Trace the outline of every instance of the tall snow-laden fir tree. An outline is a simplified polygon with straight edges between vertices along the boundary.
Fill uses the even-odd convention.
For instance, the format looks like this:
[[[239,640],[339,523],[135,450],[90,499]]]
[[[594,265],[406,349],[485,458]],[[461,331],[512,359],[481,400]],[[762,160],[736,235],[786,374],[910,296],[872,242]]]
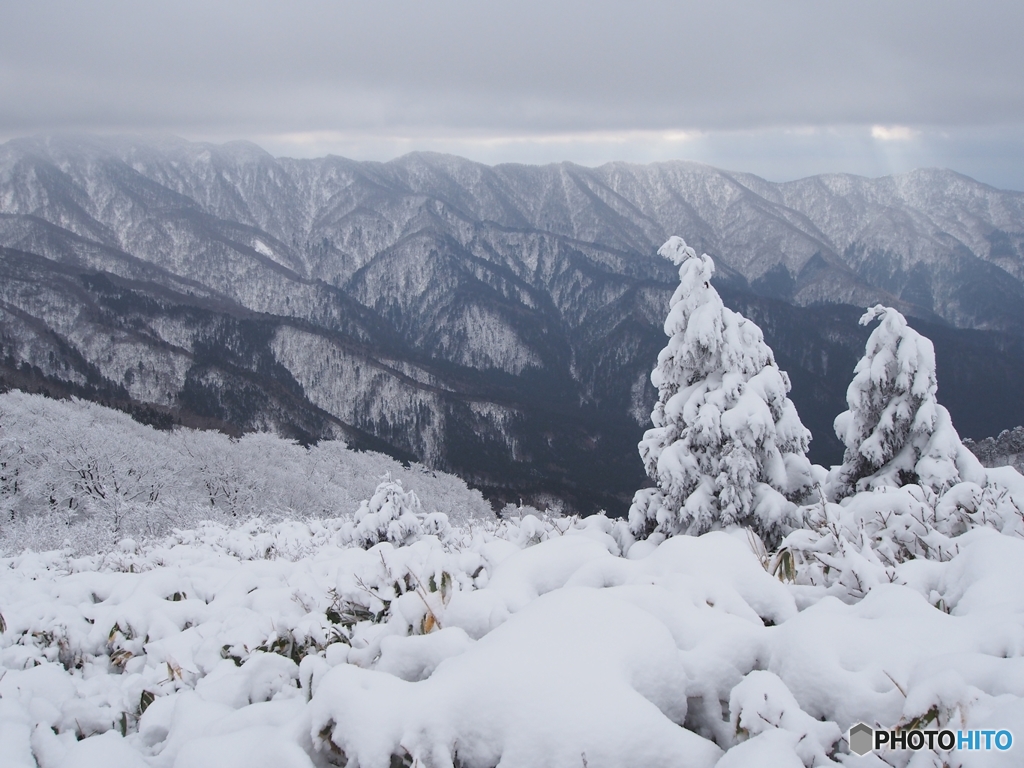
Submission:
[[[638,447],[648,473],[658,487],[637,491],[630,510],[629,525],[635,536],[699,534],[718,526],[734,524],[749,525],[768,541],[776,541],[785,531],[786,519],[794,503],[807,495],[813,483],[810,464],[805,455],[811,437],[787,395],[791,385],[787,374],[780,370],[757,325],[725,307],[710,281],[715,267],[709,255],[698,256],[680,237],[671,237],[658,252],[679,266],[680,284],[673,295],[664,328],[669,339],[650,378],[660,394],[651,417],[654,427],[646,432]]]
[[[856,492],[884,486],[923,485],[941,493],[962,480],[984,483],[984,472],[976,458],[963,446],[946,409],[936,401],[937,382],[934,349],[931,341],[908,326],[905,317],[895,309],[875,305],[862,316],[859,323],[867,325],[877,318],[881,320],[869,337],[864,356],[856,366],[853,379],[847,391],[848,409],[835,419],[836,434],[846,446],[843,463],[830,472],[827,488],[831,497],[840,500]]]

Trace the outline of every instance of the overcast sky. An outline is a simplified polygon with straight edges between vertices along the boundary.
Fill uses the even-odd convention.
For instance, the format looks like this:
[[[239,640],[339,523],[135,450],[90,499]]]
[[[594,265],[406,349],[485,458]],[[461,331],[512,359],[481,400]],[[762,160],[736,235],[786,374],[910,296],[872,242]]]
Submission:
[[[721,0],[704,2],[536,0],[292,0],[288,3],[247,0],[112,1],[0,0],[0,139],[52,132],[169,133],[200,140],[251,139],[276,155],[315,156],[329,153],[382,161],[416,149],[445,151],[488,162],[522,162],[693,159],[782,181],[828,170],[876,176],[923,166],[949,167],[1001,187],[1024,190],[1024,8],[1022,0]]]

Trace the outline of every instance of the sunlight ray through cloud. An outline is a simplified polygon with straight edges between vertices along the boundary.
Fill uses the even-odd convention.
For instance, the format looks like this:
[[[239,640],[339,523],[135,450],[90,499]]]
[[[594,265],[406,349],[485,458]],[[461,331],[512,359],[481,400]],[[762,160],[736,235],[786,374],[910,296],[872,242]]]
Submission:
[[[920,131],[904,126],[897,125],[891,126],[874,125],[871,129],[871,136],[875,139],[888,142],[895,141],[908,141],[916,138],[920,136]]]

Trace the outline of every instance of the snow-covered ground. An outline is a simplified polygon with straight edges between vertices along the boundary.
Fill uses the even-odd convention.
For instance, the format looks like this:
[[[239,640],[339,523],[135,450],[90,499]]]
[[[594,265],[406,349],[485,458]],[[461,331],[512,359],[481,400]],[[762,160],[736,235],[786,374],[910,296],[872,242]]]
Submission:
[[[157,766],[239,768],[324,765],[375,766],[611,766],[884,765],[879,757],[851,757],[842,734],[857,720],[886,726],[925,720],[933,727],[1010,730],[1024,735],[1024,540],[982,526],[957,537],[957,553],[944,562],[913,560],[895,567],[892,583],[874,585],[862,598],[838,598],[831,587],[788,584],[770,573],[754,539],[743,529],[635,543],[622,557],[622,529],[603,517],[546,521],[530,516],[462,532],[445,543],[427,534],[406,545],[343,546],[345,520],[226,526],[210,524],[140,547],[127,540],[111,553],[80,558],[66,552],[26,553],[0,560],[0,607],[5,623],[0,649],[0,764],[23,767]],[[1019,745],[1007,752],[886,753],[888,764],[937,765],[1019,765]]]

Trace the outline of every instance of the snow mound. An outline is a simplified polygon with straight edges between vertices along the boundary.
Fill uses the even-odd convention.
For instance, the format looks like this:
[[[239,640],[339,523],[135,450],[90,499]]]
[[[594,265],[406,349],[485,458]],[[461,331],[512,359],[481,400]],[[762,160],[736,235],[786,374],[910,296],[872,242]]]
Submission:
[[[671,632],[654,616],[611,591],[580,587],[559,589],[537,599],[462,653],[441,663],[429,680],[409,684],[383,672],[359,669],[349,665],[335,667],[318,686],[311,703],[313,729],[334,749],[338,749],[359,765],[388,764],[392,755],[407,756],[421,764],[483,766],[580,765],[584,755],[588,765],[713,766],[721,752],[714,744],[685,729],[687,674]]]

